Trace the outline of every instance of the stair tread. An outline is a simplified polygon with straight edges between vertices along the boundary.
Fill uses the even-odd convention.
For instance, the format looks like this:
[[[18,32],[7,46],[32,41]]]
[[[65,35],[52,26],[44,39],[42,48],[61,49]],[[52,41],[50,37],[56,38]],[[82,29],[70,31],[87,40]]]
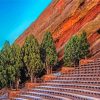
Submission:
[[[54,81],[63,82],[67,82],[71,81],[80,82],[94,82],[96,81],[90,80],[79,80],[81,81],[77,80],[63,80],[55,79],[57,80],[52,80],[47,82],[56,82]],[[95,82],[100,82],[100,80],[95,80],[97,81]]]
[[[42,100],[41,97],[40,97],[29,95],[23,94],[25,95],[21,94],[20,96],[28,97],[32,99],[35,99]],[[45,98],[44,100],[46,100]]]
[[[93,85],[89,84],[91,85],[83,84],[74,84],[76,83],[70,84],[65,84],[53,83],[47,83],[45,84],[45,82],[43,86],[46,85],[46,84],[49,85],[54,85],[52,84],[57,85],[71,85],[84,86],[91,86],[96,87],[100,87],[100,86],[96,85]]]
[[[65,99],[70,100],[72,99],[62,97],[56,96],[50,94],[46,94],[38,92],[27,92],[29,93],[38,94],[46,96],[49,96],[57,98],[64,100],[67,100]],[[27,96],[28,96],[28,95],[27,94]],[[40,96],[40,98],[41,98],[41,97]]]
[[[62,88],[59,87],[47,86],[48,88],[52,88],[56,89],[54,88],[60,89],[64,89],[77,90],[87,92],[93,93],[97,93],[100,94],[100,92],[96,91],[93,91],[84,89],[84,90],[73,88],[64,88],[60,87]],[[32,90],[39,90],[35,88],[35,89]],[[45,87],[46,87],[46,86],[45,85]],[[42,89],[43,89],[43,88],[42,87]],[[44,89],[45,89],[45,88],[44,87]]]
[[[99,98],[92,97],[83,95],[72,93],[67,93],[69,92],[65,93],[67,92],[60,92],[64,94],[74,95],[72,96],[82,97],[86,99],[95,100],[100,100]],[[48,95],[43,93],[37,92],[39,93],[35,92],[27,92],[30,93],[35,93],[39,94]],[[61,97],[57,96],[55,96],[60,98],[58,99],[62,98],[60,99],[66,100],[68,98],[64,98],[63,96],[63,98],[60,96]],[[52,90],[45,90],[50,92]],[[53,92],[58,93],[57,91],[53,91]],[[45,91],[44,89],[43,91]],[[53,96],[54,96],[54,95],[53,94]],[[70,100],[70,99],[69,98],[69,100]]]
[[[79,78],[84,78],[88,79],[88,78],[92,79],[95,78],[100,79],[100,77],[59,77],[54,79],[60,79],[60,78],[64,79],[62,78],[66,79],[71,78],[76,78],[74,79]]]
[[[29,99],[19,98],[14,98],[14,100],[27,100]]]

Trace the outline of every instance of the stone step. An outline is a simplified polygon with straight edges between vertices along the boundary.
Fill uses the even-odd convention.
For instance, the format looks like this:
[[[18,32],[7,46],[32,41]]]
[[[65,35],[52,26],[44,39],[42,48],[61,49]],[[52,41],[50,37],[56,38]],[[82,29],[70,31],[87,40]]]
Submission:
[[[87,71],[91,72],[91,71],[95,72],[99,72],[100,70],[100,68],[91,68],[93,69],[86,68],[88,69],[82,68],[84,69],[75,69],[73,72],[75,72],[79,71],[77,72],[82,71],[86,71],[87,73]],[[72,73],[72,72],[71,72],[71,73]]]
[[[95,64],[100,63],[100,60],[95,60],[91,62],[88,62],[88,64]]]
[[[66,87],[60,87],[48,86],[44,87],[46,86],[42,87],[40,87],[33,89],[33,91],[36,90],[35,92],[37,92],[39,89],[39,91],[44,90],[42,91],[47,90],[52,90],[60,92],[62,91],[63,92],[67,92],[80,94],[89,96],[98,97],[100,98],[100,92],[98,91],[96,91],[84,89],[72,88],[68,87],[64,88]]]
[[[67,77],[69,76],[65,77],[60,76],[52,79],[61,79],[74,78],[99,78],[100,80],[100,77],[94,76],[90,77],[92,76],[84,76],[86,77],[82,76],[77,76],[69,77],[71,76]]]
[[[56,77],[58,78],[54,78],[54,80],[95,80],[93,81],[97,80],[100,80],[100,77]]]
[[[98,74],[96,73],[100,74],[100,70],[94,71],[88,71],[90,70],[84,71],[85,70],[81,71],[76,71],[68,73],[70,74]]]
[[[43,98],[37,96],[29,95],[25,94],[27,95],[24,94],[23,96],[23,94],[18,96],[21,98],[23,98],[29,100],[43,100]],[[46,100],[45,98],[44,100]]]
[[[38,92],[30,91],[26,92],[24,92],[19,96],[25,96],[25,95],[29,96],[30,99],[30,96],[34,96],[34,95],[38,97],[43,98],[42,100],[48,99],[49,100],[67,100],[65,99],[70,100],[71,100],[71,99],[63,97],[58,96],[51,94]]]
[[[100,69],[100,68],[99,64],[98,66],[94,66],[90,67],[91,66],[85,67],[80,67],[80,66],[75,68],[75,70],[86,69],[91,69],[89,70],[94,69]]]
[[[62,84],[67,83],[65,84],[70,83],[71,85],[71,83],[75,84],[73,83],[84,84],[82,83],[86,84],[89,84],[100,85],[100,80],[98,81],[99,80],[95,81],[91,80],[93,81],[89,80],[84,81],[78,80],[52,80],[45,83],[58,83]]]
[[[83,67],[91,67],[89,68],[94,67],[100,67],[100,62],[98,63],[91,63],[84,65],[80,65],[81,69]]]
[[[49,80],[46,82],[59,82],[57,83],[62,82],[60,83],[67,82],[93,82],[96,83],[94,82],[100,83],[100,80],[95,80],[97,81],[91,80],[62,80],[56,79],[54,80]]]
[[[95,70],[96,69],[100,69],[99,65],[98,67],[91,67],[87,66],[89,67],[76,67],[75,70],[82,70],[86,69],[87,71],[87,69],[91,70],[91,69]]]
[[[13,100],[28,100],[30,99],[18,98],[13,98]]]
[[[48,86],[55,87],[60,87],[64,88],[69,87],[74,88],[85,89],[97,91],[100,91],[100,86],[91,85],[81,84],[60,84],[56,83],[55,85],[55,83],[53,84],[47,83],[49,84],[45,84],[41,86],[39,86],[36,88],[41,87],[39,88],[43,87],[44,87],[44,88]]]
[[[74,72],[78,71],[82,71],[85,72],[83,71],[89,72],[93,71],[93,73],[96,72],[100,72],[100,68],[93,68],[89,69],[88,66],[85,70],[85,68],[80,69],[82,68],[78,69],[75,69]]]
[[[33,91],[28,91],[28,94],[32,94],[30,95],[35,94],[35,96],[37,92],[38,96],[40,94],[46,96],[48,94],[55,96],[59,98],[59,100],[69,100],[66,98],[69,98],[73,100],[99,100],[99,98],[96,98],[91,96],[87,96],[80,94],[74,93],[76,92],[73,93],[60,91],[59,93],[59,91],[51,90],[42,90],[36,89],[35,91],[31,90]],[[64,99],[62,99],[63,96]],[[55,98],[54,100],[56,100]],[[37,91],[36,92],[36,90],[37,90]],[[51,100],[51,99],[50,98],[50,100]],[[52,98],[52,100],[53,100],[53,99]]]
[[[93,74],[88,74],[90,73],[86,74],[81,73],[77,74],[76,73],[74,74],[64,74],[59,77],[73,77],[77,76],[78,78],[78,76],[89,77],[95,76],[100,77],[100,74],[97,73]]]

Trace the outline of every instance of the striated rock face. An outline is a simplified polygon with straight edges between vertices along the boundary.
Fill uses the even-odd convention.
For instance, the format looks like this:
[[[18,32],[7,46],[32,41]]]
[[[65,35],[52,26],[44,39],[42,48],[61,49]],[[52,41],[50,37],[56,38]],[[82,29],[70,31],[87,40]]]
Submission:
[[[80,34],[83,32],[81,31],[86,31],[87,33],[88,40],[91,46],[91,48],[90,49],[93,55],[93,57],[100,57],[100,21],[100,0],[53,0],[53,1],[48,7],[34,23],[15,41],[20,45],[23,45],[25,39],[29,34],[33,34],[38,40],[40,44],[46,31],[51,31],[54,39],[57,50],[59,54],[59,56],[60,60],[63,56],[63,49],[68,40],[75,34]]]

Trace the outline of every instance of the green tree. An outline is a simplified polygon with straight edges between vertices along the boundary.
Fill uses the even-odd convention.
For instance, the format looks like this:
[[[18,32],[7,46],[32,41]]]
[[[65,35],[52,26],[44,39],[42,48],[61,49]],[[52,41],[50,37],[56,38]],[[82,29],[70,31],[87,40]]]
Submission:
[[[72,58],[71,53],[71,42],[69,40],[68,42],[65,46],[64,51],[64,65],[67,66],[72,66],[72,63],[71,56]]]
[[[43,49],[44,53],[43,55],[42,53],[42,57],[45,64],[45,66],[47,73],[48,74],[52,73],[51,70],[52,72],[52,67],[57,63],[58,59],[56,50],[54,42],[52,36],[50,32],[47,32],[45,35],[41,44],[41,48]],[[44,54],[45,54],[45,55],[44,56]]]
[[[24,57],[24,63],[26,64],[28,71],[28,75],[30,76],[31,80],[31,82],[33,82],[33,78],[36,79],[37,75],[38,72],[43,70],[42,61],[41,63],[40,54],[40,50],[39,45],[37,41],[33,35],[31,35],[27,37],[24,45],[22,49],[22,50]]]
[[[68,42],[65,47],[64,52],[64,64],[67,66],[75,66],[73,65],[78,66],[79,65],[79,61],[82,59],[86,58],[89,54],[89,44],[87,40],[86,32],[83,32],[79,37],[77,36],[73,36]]]
[[[90,51],[89,50],[90,45],[89,44],[87,39],[86,32],[83,32],[79,38],[80,39],[79,42],[79,51],[80,49],[79,54],[80,59],[83,59],[89,56]]]
[[[2,57],[2,66],[3,64],[5,71],[6,69],[6,77],[7,85],[11,87],[9,88],[12,88],[12,84],[15,80],[15,70],[13,66],[12,65],[13,61],[12,63],[13,59],[13,56],[11,52],[12,52],[12,50],[9,42],[7,41],[6,41],[2,50],[1,49]]]
[[[78,36],[74,36],[73,38],[72,36],[72,43],[71,47],[72,53],[72,61],[74,66],[78,66],[79,64],[79,59],[80,61],[79,54],[79,37]]]
[[[4,68],[3,63],[2,54],[0,50],[0,88],[2,88],[7,85],[6,76],[6,70]]]
[[[15,73],[15,77],[16,89],[18,89],[20,78],[20,74],[21,76],[20,71],[22,64],[21,60],[21,56],[20,52],[21,54],[21,50],[20,46],[15,43],[14,43],[11,48],[12,48],[12,53],[11,51],[12,55],[12,64],[10,64],[14,67]]]
[[[79,61],[79,40],[78,36],[73,36],[68,42],[65,47],[64,52],[64,62],[66,66],[74,66],[78,65]]]

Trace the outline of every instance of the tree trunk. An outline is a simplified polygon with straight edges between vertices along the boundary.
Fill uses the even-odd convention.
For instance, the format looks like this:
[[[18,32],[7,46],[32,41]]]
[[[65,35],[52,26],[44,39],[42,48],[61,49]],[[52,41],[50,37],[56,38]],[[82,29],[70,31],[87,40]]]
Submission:
[[[50,74],[52,74],[52,66],[50,66]]]
[[[87,56],[85,56],[85,61],[87,58]]]
[[[17,78],[16,81],[16,90],[20,89],[19,88],[19,78]]]
[[[34,83],[36,83],[36,77],[34,77]]]
[[[49,72],[49,68],[47,62],[45,62],[46,73],[48,76]]]
[[[50,66],[47,66],[47,75],[51,73],[50,70]]]
[[[33,83],[33,75],[32,73],[30,77],[31,79],[31,83]]]
[[[12,91],[12,82],[10,80],[10,88]]]

